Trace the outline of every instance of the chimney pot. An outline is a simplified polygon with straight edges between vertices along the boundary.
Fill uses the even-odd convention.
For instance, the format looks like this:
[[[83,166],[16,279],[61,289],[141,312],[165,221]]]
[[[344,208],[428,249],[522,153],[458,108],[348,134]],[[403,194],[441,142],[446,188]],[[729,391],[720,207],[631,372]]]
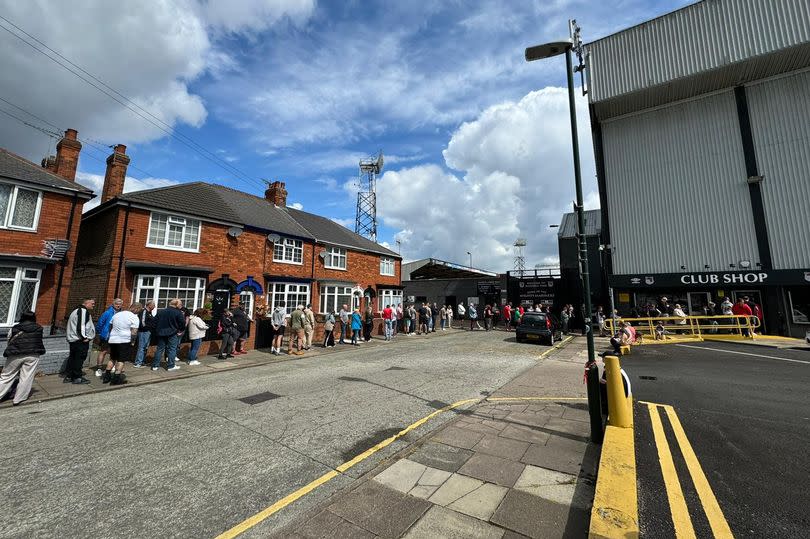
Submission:
[[[265,193],[265,198],[277,206],[282,207],[286,207],[287,192],[284,182],[274,181],[268,185],[268,187]]]
[[[101,199],[102,204],[122,194],[123,193],[127,169],[131,159],[125,154],[126,146],[121,144],[114,146],[114,151],[106,160],[107,165]]]
[[[74,181],[77,168],[79,155],[82,145],[77,138],[77,131],[74,129],[69,129],[65,131],[64,136],[56,146],[57,152],[55,163],[52,169],[49,162],[46,168],[67,180]]]

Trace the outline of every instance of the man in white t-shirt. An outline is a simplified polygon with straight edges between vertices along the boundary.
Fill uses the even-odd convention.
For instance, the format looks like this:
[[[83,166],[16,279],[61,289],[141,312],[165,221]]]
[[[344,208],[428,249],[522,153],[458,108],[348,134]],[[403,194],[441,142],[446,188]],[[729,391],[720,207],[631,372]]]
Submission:
[[[111,320],[111,327],[108,340],[110,347],[110,357],[107,363],[105,371],[102,376],[102,381],[111,385],[120,385],[127,382],[123,373],[123,365],[125,361],[131,360],[140,324],[139,315],[143,308],[141,304],[136,302],[131,305],[128,310],[122,310],[114,314]]]

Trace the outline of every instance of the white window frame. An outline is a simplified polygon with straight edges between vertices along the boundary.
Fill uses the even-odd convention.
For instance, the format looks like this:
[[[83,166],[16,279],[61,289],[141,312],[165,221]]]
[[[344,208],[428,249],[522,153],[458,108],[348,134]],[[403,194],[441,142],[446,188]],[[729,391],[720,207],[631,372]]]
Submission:
[[[302,304],[306,305],[310,303],[311,293],[311,285],[308,283],[268,282],[266,287],[267,293],[267,305],[270,310],[274,310],[282,300],[285,302],[285,309],[288,314],[295,310],[297,304]],[[307,298],[302,300],[302,295]],[[297,298],[291,301],[291,297]],[[277,290],[278,286],[282,290]],[[291,289],[295,287],[294,291]]]
[[[380,312],[388,305],[394,308],[399,304],[403,304],[403,299],[404,297],[402,289],[379,289],[377,292],[377,298],[379,310]],[[386,303],[386,299],[390,301],[390,303]]]
[[[9,201],[4,215],[0,215],[0,229],[4,229],[33,232],[37,232],[43,198],[43,193],[37,190],[22,187],[15,184],[2,182],[0,185],[10,187],[12,190],[9,196]],[[25,227],[11,224],[17,201],[17,197],[20,190],[37,193],[37,202],[33,222],[31,227]]]
[[[184,302],[184,307],[188,308],[192,312],[197,309],[203,307],[205,298],[206,285],[206,279],[197,276],[179,275],[139,274],[135,276],[133,291],[132,303],[139,301],[144,305],[151,300],[155,302],[157,308],[164,308],[168,307],[168,301],[176,296],[171,294],[167,296],[165,305],[161,304],[159,291],[164,289],[194,291],[194,302],[192,306]],[[180,288],[170,288],[165,284],[171,278],[184,278],[193,280],[194,284],[193,288],[188,287]],[[141,292],[149,290],[153,291],[141,300]],[[144,279],[153,279],[152,285],[143,285]]]
[[[396,276],[396,262],[394,258],[382,256],[380,259],[380,275],[387,276]],[[389,266],[390,268],[390,272],[386,271]]]
[[[319,313],[327,313],[329,308],[334,309],[332,313],[338,313],[344,303],[349,307],[352,303],[352,294],[353,290],[352,286],[320,284],[319,305]],[[340,301],[340,298],[344,298],[344,301]]]
[[[239,293],[239,303],[248,316],[252,320],[253,316],[255,301],[255,293],[251,290],[244,290]]]
[[[333,246],[326,247],[326,255],[324,261],[324,267],[328,269],[347,271],[347,250],[344,248]]]
[[[281,238],[278,242],[274,242],[273,247],[273,262],[298,265],[303,265],[303,241],[301,240],[290,238]],[[281,257],[277,258],[277,247],[281,247]],[[296,261],[296,253],[300,259]]]
[[[146,247],[153,248],[177,251],[198,253],[202,231],[202,222],[197,219],[193,219],[177,215],[160,212],[150,212],[149,224],[147,232]],[[189,248],[181,246],[176,246],[168,245],[168,237],[170,230],[170,224],[178,225],[183,227],[181,244],[185,244],[186,235],[192,223],[196,223],[197,232],[196,243],[193,248]],[[162,244],[152,243],[152,234],[153,222],[157,216],[168,218]]]
[[[9,306],[9,310],[5,320],[0,320],[0,327],[8,327],[13,326],[16,322],[16,316],[21,288],[23,282],[35,282],[34,292],[30,309],[35,312],[37,303],[42,273],[41,269],[29,267],[9,265],[3,265],[0,267],[16,270],[14,278],[0,278],[0,281],[13,281],[13,286]],[[26,277],[25,272],[30,271],[36,272],[36,277]],[[24,306],[23,311],[27,310]]]

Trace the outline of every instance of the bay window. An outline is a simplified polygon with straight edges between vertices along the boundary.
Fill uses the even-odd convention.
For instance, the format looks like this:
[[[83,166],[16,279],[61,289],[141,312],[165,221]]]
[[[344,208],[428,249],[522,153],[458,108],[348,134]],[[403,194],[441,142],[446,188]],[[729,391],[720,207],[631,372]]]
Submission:
[[[197,220],[171,215],[152,212],[150,219],[149,229],[147,239],[147,246],[152,247],[175,250],[198,252],[201,222]]]
[[[278,262],[296,264],[302,264],[303,256],[303,244],[302,240],[297,240],[289,238],[282,238],[278,241],[274,242],[273,255],[273,261]]]
[[[21,313],[27,310],[35,311],[41,272],[39,269],[9,266],[1,266],[0,271],[0,326],[10,326],[15,324]]]
[[[309,284],[292,283],[277,283],[268,283],[268,305],[273,309],[279,306],[282,301],[285,302],[285,306],[287,313],[291,313],[299,304],[306,306],[310,301],[310,288]]]
[[[144,305],[149,301],[155,301],[157,308],[166,308],[170,300],[176,298],[180,299],[185,307],[192,311],[202,307],[206,284],[205,278],[178,276],[155,275],[137,275],[134,296],[136,301]]]
[[[325,313],[330,312],[335,313],[339,312],[343,305],[351,306],[352,292],[352,288],[348,286],[336,286],[322,285],[320,288],[320,294],[319,313]]]
[[[34,231],[37,227],[42,197],[41,192],[22,188],[14,185],[0,183],[0,228],[4,228]]]
[[[346,249],[337,247],[328,247],[326,250],[325,267],[329,269],[336,269],[345,270],[347,267],[347,253]]]

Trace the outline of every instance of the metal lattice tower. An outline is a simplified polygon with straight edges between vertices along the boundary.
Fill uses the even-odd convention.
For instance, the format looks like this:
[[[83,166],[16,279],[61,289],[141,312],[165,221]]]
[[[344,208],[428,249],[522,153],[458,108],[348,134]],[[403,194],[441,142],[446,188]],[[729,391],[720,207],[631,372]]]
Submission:
[[[514,261],[514,268],[515,272],[519,272],[521,276],[525,270],[525,260],[523,252],[523,247],[527,246],[527,240],[524,238],[517,238],[514,244],[516,255]]]
[[[381,150],[378,155],[359,160],[359,187],[357,199],[355,229],[356,233],[366,237],[375,242],[377,241],[376,196],[376,180],[383,167],[384,161]]]

